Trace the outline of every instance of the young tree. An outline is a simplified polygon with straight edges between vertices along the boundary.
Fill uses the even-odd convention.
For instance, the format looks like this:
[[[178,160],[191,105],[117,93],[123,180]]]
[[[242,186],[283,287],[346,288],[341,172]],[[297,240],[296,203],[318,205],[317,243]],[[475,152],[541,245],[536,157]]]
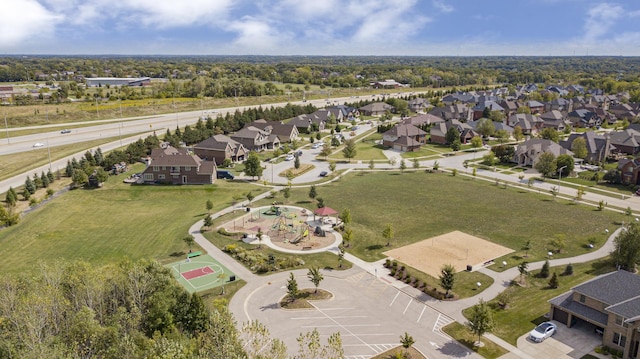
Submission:
[[[350,228],[346,228],[343,234],[343,242],[344,242],[346,247],[349,247],[351,242],[353,238],[353,232]]]
[[[480,121],[476,128],[478,132],[479,133],[485,138],[487,138],[495,133],[495,127],[493,123],[493,121],[488,118],[486,118],[478,121]]]
[[[373,159],[371,159],[369,163],[369,166],[368,166],[370,170],[373,170],[375,167],[375,163]]]
[[[259,228],[258,226],[258,230],[256,236],[257,239],[259,244],[258,247],[259,250],[261,247],[261,242],[263,238],[263,233],[260,226]]]
[[[204,219],[204,226],[208,228],[212,227],[214,222],[212,217],[208,212]]]
[[[544,278],[548,278],[550,273],[550,265],[548,260],[546,260],[543,265],[539,273],[539,277]]]
[[[450,145],[451,149],[454,151],[458,151],[460,150],[462,145],[460,139],[455,139]]]
[[[528,262],[524,261],[522,263],[518,265],[518,270],[520,274],[520,283],[524,283],[524,281],[525,277],[529,274],[528,269]]]
[[[478,136],[474,136],[471,140],[471,145],[473,149],[474,147],[474,152],[478,151],[476,150],[482,147],[483,143],[482,138]]]
[[[553,272],[552,276],[548,283],[550,288],[554,289],[558,288],[559,284],[558,276],[557,276],[556,272]]]
[[[308,279],[314,284],[315,288],[315,293],[317,293],[320,282],[324,279],[323,276],[318,267],[311,267],[308,272],[307,275]]]
[[[387,223],[382,233],[383,238],[387,240],[387,244],[386,245],[387,247],[390,246],[390,240],[392,239],[393,235],[393,230],[392,225],[391,223]]]
[[[534,168],[539,172],[545,177],[550,177],[555,174],[557,170],[557,166],[556,159],[554,154],[550,152],[543,152],[539,157],[537,162],[535,163]]]
[[[481,299],[480,299],[479,303],[473,306],[471,312],[469,320],[466,324],[467,328],[474,334],[478,337],[477,345],[479,345],[481,341],[481,336],[490,331],[494,329],[495,323],[493,318],[493,314],[489,306]]]
[[[79,169],[74,169],[72,177],[72,180],[74,187],[81,187],[88,182],[88,177],[86,173],[83,170]]]
[[[342,151],[344,157],[351,161],[351,159],[355,157],[357,153],[355,140],[351,139],[348,139],[350,140],[345,141],[345,146]]]
[[[413,167],[414,169],[418,169],[420,168],[420,164],[418,159],[416,158],[414,158],[413,161]]]
[[[189,253],[191,253],[191,249],[194,244],[195,244],[195,240],[194,236],[189,234],[182,239],[187,245],[189,249]]]
[[[253,151],[249,153],[247,160],[244,163],[245,167],[244,171],[247,176],[256,177],[261,177],[263,172],[263,168],[260,162],[258,155]]]
[[[631,223],[625,226],[625,230],[622,230],[614,240],[614,248],[610,254],[613,260],[620,268],[631,272],[635,272],[638,264],[640,261],[640,228],[638,224],[634,223]]]
[[[403,159],[400,161],[400,165],[399,167],[402,173],[403,172],[405,171],[407,167],[405,159]]]
[[[352,218],[351,217],[350,210],[347,208],[345,208],[340,215],[339,218],[345,226],[346,226],[351,223]]]
[[[559,233],[549,240],[549,244],[557,253],[561,253],[561,252],[565,247],[566,246],[565,242],[565,238],[566,238],[565,234]]]
[[[523,131],[521,126],[517,125],[514,128],[513,135],[516,140],[517,141],[521,141],[524,137]]]
[[[414,338],[411,336],[406,332],[405,331],[404,335],[400,336],[400,340],[401,344],[405,350],[404,357],[406,358],[408,355],[408,351],[409,349],[415,342]]]
[[[338,248],[339,252],[338,251],[338,256],[339,268],[342,268],[344,258],[345,254],[345,249],[343,245],[341,243]]]
[[[12,187],[10,187],[6,195],[5,201],[6,201],[8,207],[14,207],[18,200],[18,196],[14,188]]]
[[[334,172],[336,169],[336,163],[334,162],[330,162],[329,164],[329,168],[331,172]]]
[[[310,188],[308,195],[312,200],[316,198],[317,197],[316,186],[314,185],[313,184]]]
[[[325,142],[325,144],[322,148],[320,152],[320,155],[324,157],[326,159],[330,154],[331,156],[331,147],[327,144]],[[334,140],[338,141],[337,139]]]
[[[588,153],[585,139],[581,137],[576,137],[573,141],[571,145],[571,150],[576,158],[586,159]]]
[[[210,213],[214,206],[213,207],[213,202],[211,200],[207,200],[206,203],[206,209],[208,214],[210,214]]]
[[[297,282],[293,273],[292,271],[289,278],[287,282],[287,292],[289,296],[290,301],[292,302],[296,300],[299,294],[299,291]]]
[[[325,207],[324,199],[319,197],[316,198],[317,204],[317,208],[321,208]]]
[[[285,199],[286,201],[290,196],[290,188],[288,187],[286,187],[282,189],[283,196]]]
[[[253,191],[249,191],[246,195],[247,201],[248,199],[249,205],[250,205],[252,201],[255,197],[255,195],[251,192]]]
[[[37,189],[37,188],[35,184],[28,175],[26,179],[25,178],[24,191],[29,193],[34,195]]]
[[[524,257],[527,258],[528,256],[528,254],[531,249],[531,240],[527,240],[522,248],[525,252],[525,253]]]
[[[454,266],[450,264],[445,264],[441,269],[439,279],[439,283],[441,287],[445,290],[445,297],[448,298],[450,292],[453,288],[455,281],[455,277],[456,271]]]
[[[300,157],[296,155],[294,160],[294,167],[295,169],[299,169],[300,167]]]
[[[457,138],[458,142],[460,138],[460,133],[454,125],[447,130],[446,136],[445,134],[445,139],[448,144],[452,144]]]

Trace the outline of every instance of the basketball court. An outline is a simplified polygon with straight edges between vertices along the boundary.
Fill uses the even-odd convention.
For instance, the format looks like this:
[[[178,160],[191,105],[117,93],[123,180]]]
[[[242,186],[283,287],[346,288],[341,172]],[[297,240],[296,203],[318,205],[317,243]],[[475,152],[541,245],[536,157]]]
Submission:
[[[385,255],[432,276],[436,278],[440,275],[441,268],[446,264],[452,264],[458,272],[466,270],[468,265],[475,269],[483,265],[488,264],[495,259],[514,251],[511,249],[477,237],[458,231],[448,233],[402,247],[384,252]]]

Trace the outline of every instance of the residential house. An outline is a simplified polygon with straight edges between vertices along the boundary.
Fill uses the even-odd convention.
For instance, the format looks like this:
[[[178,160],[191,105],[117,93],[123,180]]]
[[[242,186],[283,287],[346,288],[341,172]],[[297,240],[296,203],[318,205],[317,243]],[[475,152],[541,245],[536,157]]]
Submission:
[[[429,111],[429,114],[439,117],[445,120],[458,120],[464,122],[471,121],[473,118],[473,111],[467,105],[458,103],[453,105],[441,107],[435,107]]]
[[[526,102],[526,106],[530,109],[530,113],[533,114],[538,114],[543,113],[545,109],[545,105],[542,103],[538,101],[532,100]]]
[[[599,95],[594,95],[589,98],[588,101],[589,104],[594,105],[603,109],[606,110],[609,108],[610,101],[609,97],[603,94],[602,95],[598,94]]]
[[[453,119],[447,121],[435,124],[430,130],[430,142],[434,143],[443,144],[447,144],[446,137],[449,128],[454,127],[457,129],[460,134],[460,142],[464,144],[468,143],[473,137],[480,136],[469,124]]]
[[[419,98],[412,99],[407,102],[409,110],[416,113],[425,112],[429,109],[433,107],[430,103],[429,100],[424,98],[418,97]]]
[[[318,121],[326,123],[330,123],[332,119],[337,123],[344,121],[344,116],[342,111],[338,109],[334,108],[331,109],[327,108],[321,108],[309,115],[315,117]]]
[[[507,118],[506,123],[510,127],[514,128],[519,125],[524,135],[534,135],[538,133],[543,127],[544,121],[537,116],[529,114],[525,114],[521,113],[512,115]]]
[[[539,116],[542,121],[543,121],[542,126],[544,128],[552,128],[558,131],[563,131],[567,126],[566,116],[561,112],[557,110],[552,110],[544,113]]]
[[[547,111],[557,110],[565,113],[573,110],[573,105],[571,100],[568,100],[564,98],[557,98],[547,103],[545,103]]]
[[[573,155],[573,152],[562,147],[558,144],[550,140],[544,139],[539,139],[530,139],[518,145],[514,154],[513,161],[522,166],[534,166],[537,162],[541,154],[545,152],[549,152],[556,156],[566,154]]]
[[[221,165],[226,158],[234,162],[244,162],[249,151],[240,143],[227,136],[222,134],[217,134],[193,146],[194,153],[202,159],[208,161],[214,161],[217,165]]]
[[[477,99],[474,95],[469,93],[457,92],[458,93],[449,94],[443,97],[442,101],[446,106],[450,106],[456,104],[477,104]]]
[[[498,103],[504,110],[505,111],[505,115],[507,118],[517,113],[518,105],[519,104],[515,101],[511,100],[503,100]]]
[[[382,134],[383,138],[383,145],[401,151],[418,151],[422,145],[426,143],[426,132],[415,126],[408,124],[399,124]]]
[[[627,158],[623,158],[618,161],[617,169],[620,170],[622,178],[621,179],[622,183],[626,185],[640,185],[640,158],[629,159]]]
[[[295,140],[299,137],[299,131],[295,125],[287,123],[288,124],[283,123],[279,121],[269,121],[262,119],[260,119],[246,125],[247,126],[252,126],[260,129],[272,135],[276,135],[281,143],[290,143]]]
[[[318,131],[322,131],[325,129],[327,122],[314,115],[310,114],[304,114],[296,116],[287,123],[296,127],[300,133],[311,133],[313,123],[316,126]]]
[[[573,145],[573,141],[578,138],[583,138],[585,141],[587,153],[586,161],[592,163],[604,163],[606,159],[610,156],[614,148],[611,144],[609,136],[596,134],[594,131],[587,131],[583,133],[572,133],[567,140],[560,142],[560,145],[566,149],[571,150]]]
[[[212,184],[216,177],[216,166],[214,161],[203,161],[197,155],[193,154],[186,149],[177,149],[170,146],[163,148],[155,148],[147,159],[147,167],[142,173],[142,180],[146,183],[179,184]]]
[[[336,119],[341,118],[341,120],[339,121],[351,121],[359,117],[361,115],[360,114],[357,108],[350,107],[345,105],[336,105],[334,106],[330,106],[325,108],[333,113],[333,111],[338,110],[342,113],[341,117],[336,113],[334,113],[336,117]]]
[[[608,111],[613,114],[616,118],[621,119],[625,119],[629,121],[633,121],[639,117],[639,113],[635,110],[633,106],[629,104],[618,104],[610,107]]]
[[[596,113],[589,110],[582,108],[584,109],[578,109],[571,112],[567,114],[567,119],[571,124],[575,128],[589,128],[601,126],[602,120]]]
[[[610,142],[614,146],[617,153],[629,155],[634,155],[640,152],[640,129],[636,129],[631,126],[625,130],[619,131],[614,131],[609,133]]]
[[[360,113],[364,114],[366,116],[379,116],[385,114],[387,111],[392,112],[395,110],[393,106],[383,102],[376,102],[364,106],[359,108]]]
[[[260,152],[266,150],[272,150],[278,148],[280,145],[280,139],[274,134],[270,134],[267,132],[253,126],[248,126],[230,135],[231,138],[240,143],[247,149],[250,151]]]
[[[417,127],[431,126],[437,123],[441,123],[446,122],[442,118],[429,114],[419,114],[403,119],[400,123],[413,125]]]
[[[489,108],[489,111],[498,111],[503,114],[505,114],[505,109],[503,108],[497,103],[493,101],[484,101],[486,102],[481,102],[476,105],[476,106],[472,108],[473,114],[472,120],[476,120],[482,118],[484,113],[485,109]]]
[[[549,300],[550,308],[550,319],[564,324],[569,328],[578,323],[583,323],[592,327],[598,332],[602,334],[602,345],[624,352],[622,358],[638,359],[640,342],[640,276],[623,270],[619,270],[595,278],[574,287],[570,291]]]

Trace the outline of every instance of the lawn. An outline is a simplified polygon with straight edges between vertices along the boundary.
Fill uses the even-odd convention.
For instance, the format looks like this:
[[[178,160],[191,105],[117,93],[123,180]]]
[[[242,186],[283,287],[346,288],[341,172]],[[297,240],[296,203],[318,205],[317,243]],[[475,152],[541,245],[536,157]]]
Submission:
[[[350,173],[338,181],[317,187],[317,197],[323,198],[325,204],[341,212],[346,208],[350,209],[352,220],[350,226],[354,232],[354,239],[348,251],[364,260],[371,261],[383,258],[382,252],[388,249],[382,231],[387,223],[393,223],[392,247],[399,247],[438,235],[457,230],[512,248],[515,252],[503,259],[508,262],[508,267],[516,265],[524,253],[520,249],[528,239],[532,244],[528,261],[543,260],[548,252],[547,242],[558,234],[564,235],[566,248],[554,257],[565,257],[586,253],[588,238],[595,237],[598,243],[603,243],[605,239],[604,228],[615,229],[614,221],[624,220],[624,215],[607,211],[596,211],[591,207],[573,204],[559,199],[555,201],[549,196],[511,187],[504,189],[489,182],[441,173],[429,173],[420,172],[398,172]],[[308,188],[292,188],[290,198],[285,202],[313,209],[313,204],[309,202]],[[262,205],[269,205],[274,199],[263,200]],[[277,200],[282,201],[282,195],[278,194]]]
[[[26,170],[36,168],[49,163],[49,153],[46,147],[43,147],[29,151],[0,156],[0,180],[4,180],[22,173]],[[76,153],[80,152],[84,149],[91,148],[118,140],[118,137],[111,137],[97,140],[52,147],[50,148],[51,160],[54,161]]]
[[[452,337],[469,349],[479,354],[488,359],[495,359],[509,352],[486,338],[482,337],[481,340],[484,345],[480,347],[473,346],[477,340],[477,336],[472,333],[462,324],[455,322],[443,328],[444,332]]]
[[[549,278],[536,278],[535,274],[540,271],[534,271],[526,280],[526,286],[512,286],[513,294],[512,299],[507,309],[499,309],[495,300],[488,302],[494,310],[494,318],[497,325],[492,333],[512,344],[516,345],[517,338],[531,330],[538,324],[546,320],[543,315],[549,312],[550,306],[547,301],[569,290],[573,287],[596,276],[609,272],[615,269],[607,260],[602,260],[587,263],[573,264],[574,274],[570,276],[558,276],[560,286],[556,289],[548,289]],[[560,274],[566,269],[563,267],[552,267],[550,271]],[[465,315],[470,309],[465,309]]]
[[[111,177],[102,189],[70,191],[24,217],[19,224],[0,231],[0,252],[5,254],[0,266],[0,272],[7,273],[33,269],[41,261],[82,259],[94,263],[116,262],[125,257],[133,259],[144,258],[166,259],[172,255],[181,257],[186,248],[182,239],[192,224],[205,215],[205,202],[210,198],[214,204],[214,211],[230,206],[233,196],[257,188],[243,183],[220,181],[213,185],[195,186],[130,186],[121,182],[128,174]]]

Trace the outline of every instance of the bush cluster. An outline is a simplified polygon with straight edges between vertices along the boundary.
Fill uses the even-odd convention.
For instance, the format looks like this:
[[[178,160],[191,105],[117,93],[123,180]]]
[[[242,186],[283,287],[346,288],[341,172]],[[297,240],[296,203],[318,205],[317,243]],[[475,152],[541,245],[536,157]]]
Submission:
[[[303,266],[305,264],[304,260],[297,258],[276,258],[273,256],[268,256],[262,253],[252,250],[247,250],[234,244],[230,244],[223,247],[223,251],[230,254],[233,257],[241,262],[253,272],[258,273],[266,273],[272,271],[276,271]]]

